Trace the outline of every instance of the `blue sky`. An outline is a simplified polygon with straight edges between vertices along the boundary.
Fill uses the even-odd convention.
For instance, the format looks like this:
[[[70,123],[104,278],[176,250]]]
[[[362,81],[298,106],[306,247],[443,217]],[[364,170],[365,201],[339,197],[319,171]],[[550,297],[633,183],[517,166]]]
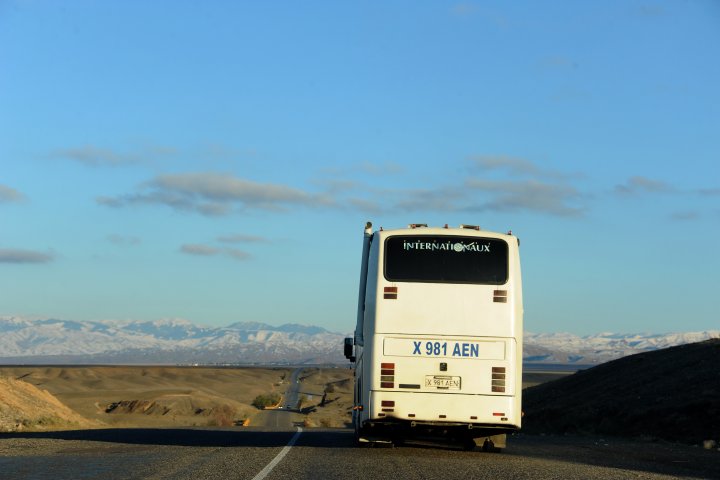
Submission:
[[[184,318],[203,325],[225,325],[238,321],[314,324],[345,333],[354,327],[363,222],[390,228],[421,222],[435,225],[469,223],[494,231],[512,231],[522,239],[526,330],[537,332],[665,332],[718,329],[717,298],[720,287],[720,119],[720,4],[714,1],[504,2],[351,2],[16,1],[0,1],[0,314],[87,320]]]

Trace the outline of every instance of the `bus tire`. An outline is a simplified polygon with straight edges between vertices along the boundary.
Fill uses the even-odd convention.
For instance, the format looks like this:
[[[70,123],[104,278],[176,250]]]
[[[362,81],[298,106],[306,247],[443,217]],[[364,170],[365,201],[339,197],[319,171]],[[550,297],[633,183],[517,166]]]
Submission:
[[[474,445],[484,452],[497,453],[501,453],[506,446],[506,434],[501,434],[497,435],[487,436],[474,438],[473,441]]]

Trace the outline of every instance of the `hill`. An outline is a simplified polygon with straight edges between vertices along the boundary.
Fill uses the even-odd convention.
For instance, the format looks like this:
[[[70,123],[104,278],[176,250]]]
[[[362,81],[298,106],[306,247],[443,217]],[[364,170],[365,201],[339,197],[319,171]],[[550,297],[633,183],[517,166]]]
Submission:
[[[55,397],[45,390],[40,389],[29,383],[11,378],[0,378],[0,432],[28,430],[53,430],[69,428],[87,428],[99,425],[82,417],[64,405]]]
[[[563,378],[524,390],[523,407],[526,414],[522,429],[531,433],[587,433],[622,436],[659,438],[674,441],[697,444],[709,439],[720,440],[720,338],[624,357]]]

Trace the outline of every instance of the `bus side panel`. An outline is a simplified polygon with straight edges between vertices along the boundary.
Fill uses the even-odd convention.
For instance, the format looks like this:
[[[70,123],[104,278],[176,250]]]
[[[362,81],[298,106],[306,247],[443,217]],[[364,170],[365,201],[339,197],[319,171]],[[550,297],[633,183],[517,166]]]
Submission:
[[[359,384],[359,397],[356,406],[359,408],[357,418],[360,424],[369,418],[370,381],[373,369],[372,358],[376,347],[374,339],[374,334],[376,326],[377,300],[379,238],[375,233],[368,257],[368,267],[366,279],[365,300],[365,307],[363,321],[363,336],[362,359],[358,361],[356,368],[361,368],[356,380]]]

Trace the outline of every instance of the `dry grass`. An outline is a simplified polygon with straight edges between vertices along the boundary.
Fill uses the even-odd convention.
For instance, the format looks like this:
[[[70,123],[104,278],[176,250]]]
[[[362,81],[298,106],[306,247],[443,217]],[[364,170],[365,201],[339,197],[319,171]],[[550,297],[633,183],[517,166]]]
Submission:
[[[238,425],[260,412],[251,404],[259,395],[284,394],[292,368],[251,368],[84,366],[72,367],[0,367],[0,395],[0,429],[58,429],[108,426],[112,427],[227,426]],[[353,371],[346,367],[336,368],[305,368],[300,375],[300,395],[305,426],[340,428],[350,425],[353,402]],[[526,375],[524,385],[534,385],[566,374],[534,372]],[[22,411],[21,405],[39,405]]]
[[[306,413],[305,426],[310,427],[326,427],[335,428],[348,426],[351,421],[351,411],[353,404],[353,371],[347,368],[327,368],[325,369],[307,369],[303,371],[301,392],[306,397],[301,410]]]
[[[21,384],[30,384],[46,390],[56,398],[59,404],[65,406],[93,424],[120,427],[204,426],[211,425],[225,426],[239,423],[258,412],[251,404],[256,395],[284,391],[287,385],[279,381],[290,373],[288,369],[256,368],[153,367],[6,367],[0,368],[0,378],[21,379]]]
[[[66,428],[87,428],[99,425],[84,418],[64,405],[56,398],[46,390],[42,390],[31,384],[11,378],[0,378],[0,431],[45,430],[52,430]]]

